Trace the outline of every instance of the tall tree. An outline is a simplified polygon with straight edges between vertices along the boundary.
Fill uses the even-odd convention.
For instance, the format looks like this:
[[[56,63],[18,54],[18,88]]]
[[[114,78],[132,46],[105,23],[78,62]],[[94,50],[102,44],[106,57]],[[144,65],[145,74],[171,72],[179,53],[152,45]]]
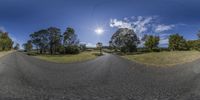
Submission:
[[[51,28],[48,28],[49,37],[50,43],[49,41],[50,50],[50,54],[55,54],[58,50],[59,52],[59,48],[61,44],[61,30],[59,28],[53,27],[49,27]]]
[[[69,27],[68,27],[63,34],[63,46],[65,47],[65,51],[64,52],[68,54],[74,54],[79,53],[80,49],[78,46],[79,42],[78,38],[77,40],[77,35],[75,34],[75,30],[73,28]]]
[[[49,45],[49,37],[48,39],[49,34],[47,30],[45,29],[41,29],[43,30],[40,30],[36,32],[34,32],[34,33],[30,35],[32,43],[36,46],[37,49],[40,49],[40,52],[41,54],[47,50]]]
[[[75,34],[75,30],[72,28],[68,27],[64,33],[63,36],[63,42],[64,46],[66,46],[77,45],[79,42],[78,38],[77,40],[77,35]]]
[[[145,47],[151,50],[151,51],[155,48],[157,48],[159,44],[160,38],[159,36],[147,35],[149,36],[144,35],[146,36],[145,43],[144,42]]]
[[[71,54],[75,53],[79,53],[80,49],[79,44],[78,46],[79,42],[77,38],[77,36],[73,28],[67,28],[67,29],[62,36],[61,34],[61,30],[59,28],[53,27],[51,27],[47,29],[43,29],[33,33],[30,35],[31,41],[37,49],[37,51],[40,50],[40,53],[45,53],[47,50],[50,54],[63,53],[67,53],[66,51]]]
[[[2,51],[7,50],[11,50],[13,45],[13,41],[12,40],[9,36],[7,32],[0,32],[0,50],[4,50]]]
[[[186,40],[182,37],[184,36],[180,36],[177,32],[177,34],[170,35],[169,40],[169,49],[174,50],[187,50],[188,48]]]
[[[26,52],[30,52],[31,51],[33,47],[32,42],[31,40],[28,40],[26,44],[25,42],[23,45],[24,49]]]
[[[132,52],[137,50],[137,46],[140,42],[139,39],[136,34],[132,29],[125,28],[121,28],[119,29],[115,32],[111,38],[110,45],[116,49],[119,49],[123,52]]]

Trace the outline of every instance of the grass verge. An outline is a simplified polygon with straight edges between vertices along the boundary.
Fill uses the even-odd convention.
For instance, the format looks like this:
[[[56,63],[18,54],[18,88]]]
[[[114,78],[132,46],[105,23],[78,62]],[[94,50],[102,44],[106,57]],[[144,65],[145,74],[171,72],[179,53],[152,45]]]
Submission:
[[[98,55],[99,57],[98,52],[82,52],[82,53],[74,55],[40,55],[36,56],[37,58],[48,61],[58,63],[71,63],[85,61],[95,59]]]
[[[175,51],[171,52],[157,52],[141,54],[131,55],[125,55],[121,57],[134,61],[145,64],[149,65],[160,66],[172,66],[177,64],[181,64],[189,62],[191,62],[200,58],[200,52],[198,51]]]
[[[9,51],[1,51],[0,54],[0,58],[4,56],[13,52],[15,51],[13,50]]]

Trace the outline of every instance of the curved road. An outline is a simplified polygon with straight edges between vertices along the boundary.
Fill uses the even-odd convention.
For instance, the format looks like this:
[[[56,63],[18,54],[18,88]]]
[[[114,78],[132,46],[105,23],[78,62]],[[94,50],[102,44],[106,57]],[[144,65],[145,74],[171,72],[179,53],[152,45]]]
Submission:
[[[42,61],[38,59],[31,57],[25,55],[21,53],[15,52],[4,57],[0,59],[0,99],[3,100],[200,100],[200,61],[198,60],[191,63],[184,64],[169,68],[159,68],[146,66],[135,63],[124,59],[114,55],[107,54],[94,60],[80,63],[68,64],[59,64]]]

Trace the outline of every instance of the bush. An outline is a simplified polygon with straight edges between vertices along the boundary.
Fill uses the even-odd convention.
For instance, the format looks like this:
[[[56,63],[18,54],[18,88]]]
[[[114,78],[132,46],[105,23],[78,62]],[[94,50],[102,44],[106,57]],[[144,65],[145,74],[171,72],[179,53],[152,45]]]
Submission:
[[[65,53],[68,54],[76,54],[80,53],[80,50],[78,46],[74,45],[75,46],[69,46],[65,48]]]
[[[86,44],[80,44],[79,48],[80,48],[81,51],[85,51],[87,49]]]
[[[158,48],[153,48],[152,51],[155,52],[159,52],[162,51]]]
[[[65,47],[64,46],[60,46],[59,48],[59,52],[60,54],[64,54],[65,52]]]
[[[32,56],[36,56],[38,54],[35,52],[27,52],[27,55]]]
[[[200,48],[200,40],[189,40],[188,42],[187,40],[188,48],[191,50],[198,50],[199,52]]]
[[[160,38],[159,36],[147,35],[146,37],[145,44],[144,42],[145,47],[149,49],[151,51],[157,51],[157,48],[159,44]]]
[[[183,37],[183,36],[178,35],[180,34],[172,34],[174,35],[170,35],[169,40],[169,49],[174,50],[188,50],[189,49],[188,46],[187,42]]]

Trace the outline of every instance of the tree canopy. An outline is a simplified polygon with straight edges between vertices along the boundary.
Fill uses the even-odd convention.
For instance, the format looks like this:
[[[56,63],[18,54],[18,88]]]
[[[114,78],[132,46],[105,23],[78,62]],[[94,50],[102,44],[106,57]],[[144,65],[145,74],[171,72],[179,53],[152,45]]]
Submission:
[[[39,50],[41,54],[43,53],[47,53],[47,52],[51,54],[62,53],[68,54],[69,53],[79,53],[79,49],[81,49],[77,46],[79,45],[79,40],[77,39],[77,35],[75,34],[75,30],[72,28],[68,27],[64,33],[62,34],[61,30],[59,28],[53,27],[48,27],[50,28],[40,30],[31,34],[30,37],[31,43]]]
[[[11,38],[9,36],[7,32],[4,32],[0,31],[0,51],[11,50],[13,46],[13,42]]]
[[[137,50],[137,47],[140,42],[140,41],[136,34],[132,29],[125,28],[121,28],[119,29],[112,35],[110,43],[111,46],[116,49],[120,49],[122,52],[132,52]]]
[[[155,48],[157,48],[159,44],[160,38],[159,36],[148,35],[144,35],[146,36],[145,39],[146,37],[145,42],[145,44],[144,42],[145,47],[151,50],[151,51]]]
[[[32,42],[31,40],[28,40],[26,44],[25,42],[23,45],[25,51],[30,52],[31,51],[33,47]]]
[[[187,50],[188,48],[188,46],[186,40],[182,37],[184,36],[180,36],[177,32],[177,34],[170,35],[169,40],[169,49],[172,50]]]
[[[76,36],[75,31],[73,28],[68,27],[64,33],[63,35],[64,39],[63,38],[63,43],[65,46],[76,45],[80,42],[79,41],[77,38],[77,34]]]

